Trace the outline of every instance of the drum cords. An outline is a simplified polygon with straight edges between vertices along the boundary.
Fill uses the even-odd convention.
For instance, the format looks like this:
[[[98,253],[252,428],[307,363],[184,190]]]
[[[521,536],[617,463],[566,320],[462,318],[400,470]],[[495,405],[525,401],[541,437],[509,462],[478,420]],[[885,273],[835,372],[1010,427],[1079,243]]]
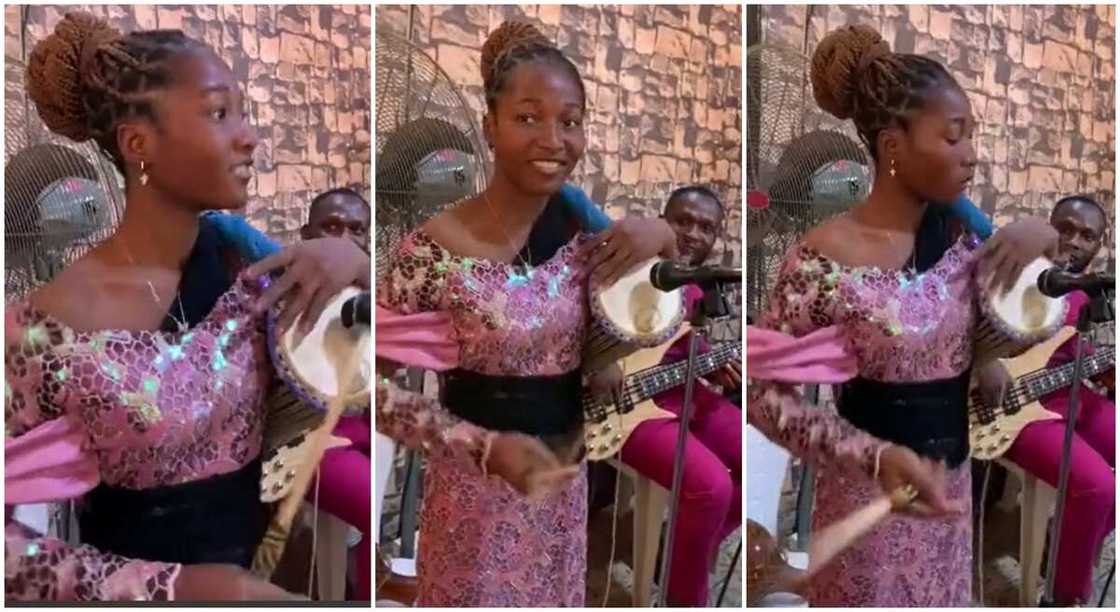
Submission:
[[[310,599],[312,594],[317,558],[317,543],[319,500],[319,490],[321,478],[321,465],[316,467],[316,478],[313,498],[312,529],[312,539],[307,588],[307,595]],[[320,593],[324,586],[320,584]]]
[[[623,476],[620,472],[615,479],[614,487],[610,550],[606,572],[606,583],[601,607],[607,607],[613,580],[613,569],[616,552],[617,538],[617,528],[620,502],[619,497],[621,480]],[[616,407],[621,409],[623,400],[623,392],[617,389],[612,391]],[[622,421],[622,414],[616,409],[616,423],[621,429]],[[623,385],[625,385],[626,373],[623,369],[622,374]],[[621,446],[618,451],[618,456],[621,463]],[[631,575],[634,575],[633,568],[631,568]],[[637,586],[632,584],[631,588],[633,589]]]
[[[985,586],[984,579],[984,525],[987,493],[994,459],[986,461],[980,499],[980,508],[977,532],[977,539],[976,564],[978,579],[979,603],[983,607]],[[997,406],[1002,407],[1006,397],[1007,384],[1000,391]]]

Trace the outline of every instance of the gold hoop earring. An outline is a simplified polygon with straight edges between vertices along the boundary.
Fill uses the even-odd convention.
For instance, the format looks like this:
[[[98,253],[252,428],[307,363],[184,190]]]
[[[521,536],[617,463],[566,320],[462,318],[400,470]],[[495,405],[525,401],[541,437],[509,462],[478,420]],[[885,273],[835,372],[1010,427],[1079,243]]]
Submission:
[[[893,178],[896,175],[895,162],[896,161],[892,158],[890,162],[890,174]]]
[[[149,179],[148,173],[147,175],[145,167],[145,162],[141,160],[140,165],[141,174],[139,178],[141,185],[147,186]]]

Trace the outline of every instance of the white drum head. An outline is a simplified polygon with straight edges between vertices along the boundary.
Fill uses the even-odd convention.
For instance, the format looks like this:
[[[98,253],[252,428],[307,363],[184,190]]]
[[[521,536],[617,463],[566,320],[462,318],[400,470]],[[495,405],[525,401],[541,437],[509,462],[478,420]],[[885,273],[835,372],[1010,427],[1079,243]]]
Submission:
[[[1038,290],[1037,279],[1042,272],[1053,265],[1047,258],[1039,258],[1027,266],[1012,289],[1006,293],[995,292],[990,298],[989,306],[995,315],[1008,330],[1018,334],[1027,335],[1045,330],[1058,324],[1064,315],[1064,304],[1062,300],[1047,297]]]
[[[360,341],[363,330],[357,325],[348,329],[343,325],[341,317],[342,305],[351,298],[362,292],[356,288],[347,288],[338,294],[327,306],[308,335],[300,339],[295,324],[285,332],[281,340],[281,349],[283,357],[300,386],[306,386],[318,394],[327,398],[369,391],[371,369],[368,355],[363,356],[360,369],[350,381],[339,380],[353,351],[363,350],[364,343]]]
[[[682,297],[679,289],[669,292],[664,292],[654,288],[650,281],[650,270],[658,260],[654,259],[642,264],[637,270],[621,279],[612,286],[601,291],[596,297],[597,304],[604,318],[628,340],[638,343],[658,338],[680,323],[683,313]]]

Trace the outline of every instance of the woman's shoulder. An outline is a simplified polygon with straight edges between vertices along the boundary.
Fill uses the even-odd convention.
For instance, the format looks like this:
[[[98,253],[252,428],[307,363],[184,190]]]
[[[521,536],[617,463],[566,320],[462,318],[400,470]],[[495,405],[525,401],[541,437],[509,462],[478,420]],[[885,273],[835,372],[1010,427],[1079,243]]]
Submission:
[[[842,253],[851,247],[852,233],[851,220],[845,215],[837,215],[812,228],[795,244],[794,253],[801,254],[812,252],[826,257],[835,260],[837,255]]]

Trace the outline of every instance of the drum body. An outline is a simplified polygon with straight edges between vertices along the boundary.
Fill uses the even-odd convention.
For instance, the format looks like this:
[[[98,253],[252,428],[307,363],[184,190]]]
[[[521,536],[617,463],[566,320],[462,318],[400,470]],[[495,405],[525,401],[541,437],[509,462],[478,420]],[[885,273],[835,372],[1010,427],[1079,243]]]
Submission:
[[[356,288],[347,288],[333,298],[308,334],[301,337],[295,325],[281,334],[277,322],[283,304],[278,304],[269,314],[267,322],[268,347],[277,377],[268,394],[264,432],[262,478],[262,499],[267,502],[277,501],[286,495],[298,465],[302,462],[302,450],[309,438],[308,433],[321,425],[328,405],[332,398],[341,395],[347,397],[347,413],[360,413],[370,407],[372,365],[368,342],[368,330],[356,325],[348,329],[342,323],[342,305],[362,291]],[[354,351],[364,351],[359,370],[350,380],[339,380],[345,364]]]
[[[1037,280],[1040,274],[1053,265],[1047,258],[1039,258],[1025,268],[1011,290],[1005,293],[980,287],[980,316],[977,329],[974,353],[976,364],[983,365],[995,359],[1012,357],[1053,336],[1064,323],[1067,308],[1065,300],[1047,297],[1040,292],[1037,286]]]
[[[591,310],[592,316],[592,327],[583,358],[583,370],[594,371],[619,360],[640,349],[656,347],[668,341],[674,334],[683,320],[685,312],[682,291],[678,289],[666,292],[656,289],[650,281],[651,270],[659,260],[652,258],[608,288],[592,288]]]

